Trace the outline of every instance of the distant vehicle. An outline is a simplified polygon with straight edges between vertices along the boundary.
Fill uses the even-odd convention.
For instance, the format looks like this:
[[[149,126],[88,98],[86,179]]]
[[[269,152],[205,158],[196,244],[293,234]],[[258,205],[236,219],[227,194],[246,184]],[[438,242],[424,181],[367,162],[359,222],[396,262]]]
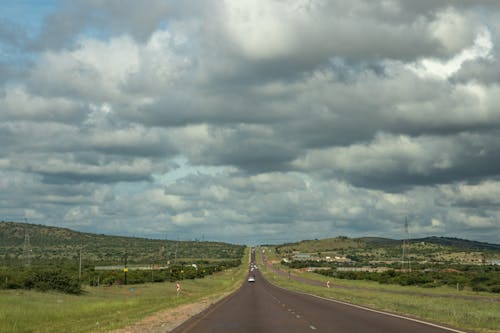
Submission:
[[[248,278],[248,282],[255,282],[255,277],[251,276]]]

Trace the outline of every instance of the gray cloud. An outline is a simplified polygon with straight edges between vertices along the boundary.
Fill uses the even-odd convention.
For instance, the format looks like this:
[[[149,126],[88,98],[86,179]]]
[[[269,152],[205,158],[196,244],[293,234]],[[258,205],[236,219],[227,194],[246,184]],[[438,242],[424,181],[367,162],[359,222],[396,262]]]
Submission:
[[[90,231],[155,236],[165,233],[186,238],[202,237],[241,242],[278,241],[346,234],[400,237],[401,221],[409,215],[414,236],[447,235],[493,241],[491,231],[498,227],[499,207],[494,189],[500,174],[498,159],[500,115],[497,65],[500,25],[498,5],[489,2],[383,1],[324,2],[274,1],[203,2],[123,1],[75,1],[60,4],[45,17],[39,31],[28,31],[16,18],[0,21],[0,41],[4,54],[0,60],[0,141],[0,172],[2,189],[0,215],[28,217],[33,222],[68,226]]]

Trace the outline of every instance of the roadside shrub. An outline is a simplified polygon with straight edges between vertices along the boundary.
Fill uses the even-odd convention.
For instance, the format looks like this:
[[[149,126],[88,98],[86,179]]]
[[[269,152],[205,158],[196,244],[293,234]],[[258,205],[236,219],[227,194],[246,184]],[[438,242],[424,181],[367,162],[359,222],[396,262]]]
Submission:
[[[33,278],[33,288],[37,289],[41,291],[46,291],[53,290],[62,292],[70,294],[80,294],[82,291],[80,286],[77,280],[73,278],[63,271],[58,269],[59,270],[42,270],[34,273]]]
[[[432,288],[444,285],[454,288],[458,287],[459,290],[463,290],[466,286],[470,287],[473,291],[483,291],[487,292],[500,293],[500,275],[496,268],[489,268],[483,272],[472,271],[470,267],[465,267],[467,271],[423,271],[401,272],[390,270],[381,273],[358,271],[341,271],[325,270],[316,273],[328,276],[335,276],[340,279],[377,281],[381,284],[398,284],[404,286],[410,286],[414,285],[426,288]]]
[[[500,285],[494,285],[490,287],[490,291],[494,293],[500,293]]]
[[[488,287],[486,285],[482,284],[475,284],[472,286],[472,290],[478,292],[484,292],[488,291]]]
[[[32,286],[32,272],[28,270],[24,270],[14,271],[10,269],[0,269],[0,289],[20,289],[25,288],[30,289]]]

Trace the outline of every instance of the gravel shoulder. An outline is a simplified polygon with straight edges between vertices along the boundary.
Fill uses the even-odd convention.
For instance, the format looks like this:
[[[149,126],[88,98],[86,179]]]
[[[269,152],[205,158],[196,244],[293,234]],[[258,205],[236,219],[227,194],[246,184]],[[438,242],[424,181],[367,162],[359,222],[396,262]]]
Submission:
[[[127,327],[110,331],[110,333],[165,333],[173,330],[187,320],[203,311],[223,298],[229,295],[231,293],[225,293],[225,294],[214,297],[205,298],[198,302],[180,305],[180,306],[163,310],[156,313],[146,318]]]

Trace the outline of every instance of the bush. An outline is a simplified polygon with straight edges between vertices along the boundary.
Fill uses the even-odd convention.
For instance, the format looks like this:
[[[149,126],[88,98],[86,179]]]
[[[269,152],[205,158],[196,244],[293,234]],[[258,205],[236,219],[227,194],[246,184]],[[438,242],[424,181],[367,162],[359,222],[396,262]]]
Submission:
[[[486,272],[474,272],[467,266],[467,272],[453,271],[424,271],[400,272],[393,270],[389,270],[381,273],[360,271],[336,272],[329,270],[322,271],[317,273],[324,275],[331,276],[335,274],[338,279],[365,280],[377,281],[381,284],[398,284],[404,286],[409,286],[414,285],[426,288],[432,288],[445,285],[455,288],[458,284],[460,291],[466,286],[470,286],[475,291],[482,291],[500,293],[500,275],[495,268],[491,268]]]
[[[486,285],[482,284],[475,284],[472,286],[472,290],[477,292],[481,292],[479,291],[485,292],[489,290],[489,289]]]
[[[500,285],[494,285],[490,287],[490,291],[494,293],[500,293]]]
[[[70,294],[80,294],[82,291],[80,285],[77,280],[73,278],[63,271],[58,269],[59,270],[42,270],[34,273],[33,278],[33,287],[41,291],[47,291],[52,290],[59,291]]]

